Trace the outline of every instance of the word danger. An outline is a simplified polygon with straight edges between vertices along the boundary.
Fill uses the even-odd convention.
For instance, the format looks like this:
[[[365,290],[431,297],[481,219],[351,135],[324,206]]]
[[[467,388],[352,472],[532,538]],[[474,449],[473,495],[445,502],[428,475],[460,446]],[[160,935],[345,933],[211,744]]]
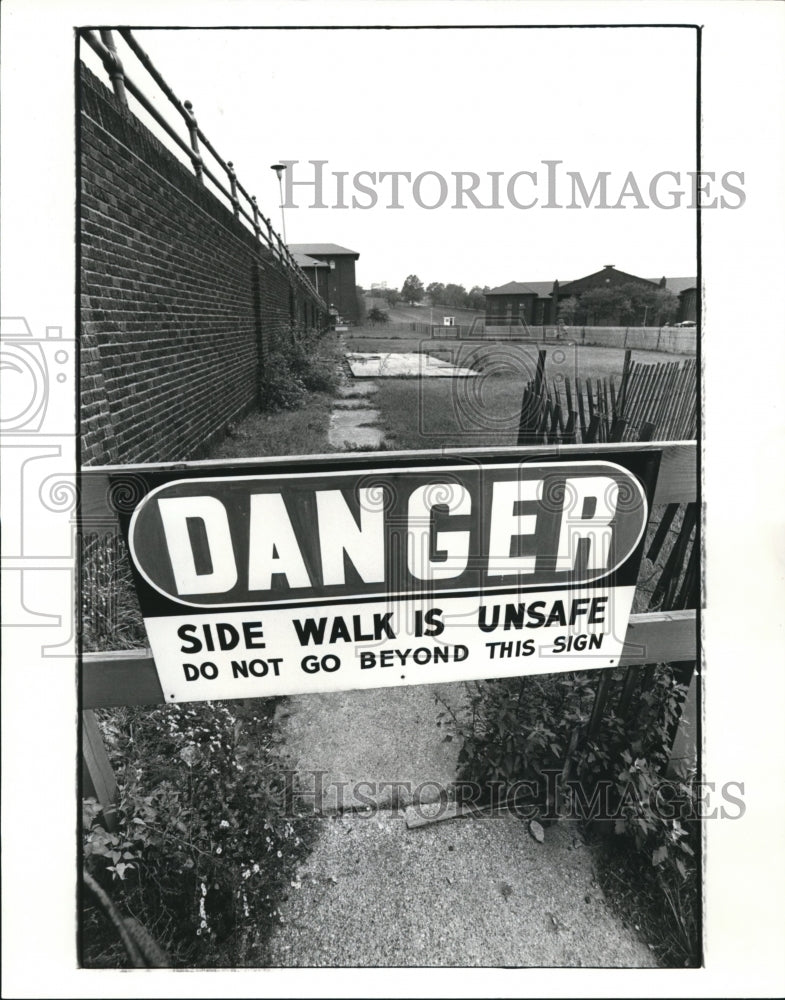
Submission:
[[[152,491],[135,511],[130,527],[130,546],[137,568],[159,593],[184,605],[215,607],[307,601],[326,596],[391,596],[433,590],[510,590],[511,586],[573,585],[606,576],[622,564],[637,546],[646,523],[646,502],[640,484],[628,471],[609,462],[506,465],[439,470],[405,469],[371,474],[339,473],[316,475],[175,481]]]

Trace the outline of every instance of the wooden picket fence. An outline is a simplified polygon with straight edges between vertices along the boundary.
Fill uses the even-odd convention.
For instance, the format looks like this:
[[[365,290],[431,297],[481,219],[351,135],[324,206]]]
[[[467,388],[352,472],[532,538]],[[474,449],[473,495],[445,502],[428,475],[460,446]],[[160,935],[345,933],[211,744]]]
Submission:
[[[654,364],[632,362],[631,351],[626,351],[622,375],[603,378],[580,378],[548,381],[545,377],[546,350],[539,350],[536,377],[528,382],[523,392],[518,438],[518,445],[597,443],[656,440],[695,440],[697,428],[697,365],[695,359]]]

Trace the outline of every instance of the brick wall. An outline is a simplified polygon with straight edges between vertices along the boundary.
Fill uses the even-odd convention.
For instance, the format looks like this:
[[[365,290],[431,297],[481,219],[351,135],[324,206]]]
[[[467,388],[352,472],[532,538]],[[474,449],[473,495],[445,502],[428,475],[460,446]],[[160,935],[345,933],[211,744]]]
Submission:
[[[230,423],[257,405],[265,352],[276,337],[289,335],[292,323],[325,327],[326,317],[314,308],[300,286],[216,196],[195,178],[91,72],[82,66],[80,126],[81,382],[82,461],[84,465],[184,460],[202,456]]]

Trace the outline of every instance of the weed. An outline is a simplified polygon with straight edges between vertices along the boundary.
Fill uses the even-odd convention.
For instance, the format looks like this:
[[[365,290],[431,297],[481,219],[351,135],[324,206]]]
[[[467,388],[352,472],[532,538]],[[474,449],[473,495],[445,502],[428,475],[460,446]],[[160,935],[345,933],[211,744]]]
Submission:
[[[673,731],[686,690],[669,664],[659,664],[649,686],[644,687],[623,717],[609,710],[598,732],[587,736],[596,680],[591,673],[581,672],[469,683],[468,711],[460,717],[447,710],[463,743],[458,759],[460,780],[475,783],[501,797],[506,789],[526,787],[530,806],[553,818],[565,810],[565,800],[554,793],[545,775],[559,773],[566,782],[569,803],[593,833],[613,831],[622,855],[641,859],[627,870],[638,873],[644,868],[647,876],[642,882],[649,899],[650,920],[667,923],[669,946],[660,948],[662,955],[680,965],[697,954],[699,827],[697,797],[701,794],[689,777],[668,779],[668,809],[660,808],[657,793],[665,775]],[[591,802],[597,789],[603,789],[603,813],[601,817],[581,816],[579,803]],[[613,692],[608,703],[615,704],[625,679],[625,670],[612,671]],[[674,924],[673,909],[679,916]]]
[[[98,824],[98,805],[86,799],[83,810],[83,853],[86,870],[109,895],[119,910],[140,920],[168,953],[173,965],[220,966],[241,964],[252,948],[255,964],[264,964],[264,939],[280,918],[279,903],[299,858],[307,851],[312,832],[307,818],[284,815],[282,790],[272,739],[272,700],[245,707],[239,703],[206,703],[118,709],[99,713],[99,724],[120,788],[118,829],[110,834]],[[88,896],[84,924],[84,965],[123,964],[110,928],[102,927]]]

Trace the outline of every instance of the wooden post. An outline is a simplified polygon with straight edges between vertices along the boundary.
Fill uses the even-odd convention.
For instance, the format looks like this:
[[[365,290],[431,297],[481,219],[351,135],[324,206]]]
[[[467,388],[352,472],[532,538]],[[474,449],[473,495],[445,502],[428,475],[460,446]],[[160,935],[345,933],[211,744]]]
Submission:
[[[600,724],[610,692],[611,678],[612,670],[604,670],[599,678],[594,701],[587,729],[587,737],[590,738],[597,734]]]
[[[90,708],[82,711],[82,761],[83,789],[85,797],[95,797],[102,807],[104,824],[110,832],[117,828],[117,812],[118,790],[115,778],[94,713]]]

